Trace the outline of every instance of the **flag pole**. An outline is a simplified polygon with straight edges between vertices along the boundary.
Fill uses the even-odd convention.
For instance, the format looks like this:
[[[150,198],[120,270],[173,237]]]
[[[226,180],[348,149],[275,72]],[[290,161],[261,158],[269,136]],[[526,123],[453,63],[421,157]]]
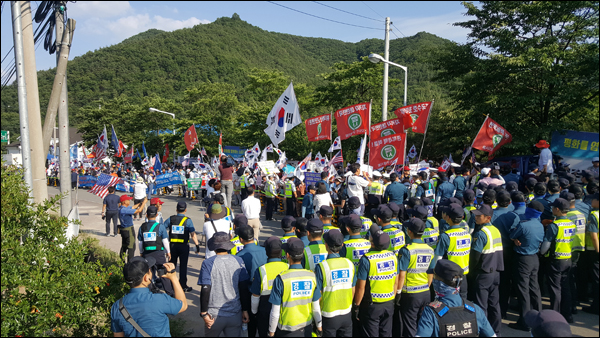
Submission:
[[[433,105],[435,100],[433,99],[431,104],[430,107],[427,120],[426,123],[426,128],[424,134],[424,136],[420,152],[419,153],[418,159],[417,163],[419,163],[421,158],[422,152],[424,145],[425,140],[428,127],[428,125],[431,115]]]
[[[489,113],[488,115],[487,113],[486,118],[482,124],[482,127],[481,125],[480,129],[475,137],[472,142],[471,146],[471,150],[472,152],[474,151],[473,146],[475,139],[476,141],[477,136],[483,127],[486,123],[488,118],[489,118]]]

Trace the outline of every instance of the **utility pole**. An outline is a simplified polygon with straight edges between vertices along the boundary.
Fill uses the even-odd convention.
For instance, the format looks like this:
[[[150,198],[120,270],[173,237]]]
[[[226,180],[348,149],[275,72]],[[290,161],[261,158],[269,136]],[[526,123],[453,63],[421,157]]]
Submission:
[[[24,63],[24,76],[26,80],[27,96],[27,109],[29,130],[29,134],[35,137],[30,137],[31,159],[31,171],[32,179],[33,199],[35,203],[41,203],[48,198],[48,190],[46,180],[46,175],[45,166],[48,150],[48,145],[44,149],[42,138],[38,136],[42,134],[42,130],[38,83],[35,54],[33,31],[31,7],[30,1],[18,1],[21,10]]]
[[[65,71],[64,79],[60,93],[58,112],[58,127],[60,150],[59,158],[60,168],[60,190],[63,195],[61,199],[61,216],[67,217],[72,207],[70,191],[71,191],[70,151],[69,130],[68,104],[67,81],[67,75]],[[64,22],[64,10],[66,2],[61,1],[56,3],[56,7],[54,12],[56,20],[56,37],[57,67],[61,57],[65,57],[62,52],[63,48],[68,50],[71,42],[72,30],[71,23],[70,19],[68,24]]]
[[[11,1],[11,7],[13,23],[13,34],[18,90],[19,115],[20,123],[22,158],[24,173],[24,180],[29,191],[30,201],[33,198],[31,166],[31,155],[29,127],[27,104],[27,94],[26,81],[24,75],[24,62],[21,7],[18,1]]]
[[[389,66],[387,62],[384,65],[383,91],[382,108],[382,121],[387,121],[388,105],[388,80]],[[384,57],[386,61],[389,61],[389,40],[390,22],[390,18],[386,16],[385,25],[385,44]]]

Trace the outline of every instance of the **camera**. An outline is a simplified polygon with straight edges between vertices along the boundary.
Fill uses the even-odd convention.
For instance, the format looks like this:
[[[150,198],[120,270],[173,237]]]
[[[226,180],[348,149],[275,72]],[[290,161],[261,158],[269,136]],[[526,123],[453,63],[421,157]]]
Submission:
[[[167,274],[167,270],[165,266],[164,268],[164,265],[159,266],[161,267],[157,267],[156,272],[158,276],[158,277],[162,277]]]

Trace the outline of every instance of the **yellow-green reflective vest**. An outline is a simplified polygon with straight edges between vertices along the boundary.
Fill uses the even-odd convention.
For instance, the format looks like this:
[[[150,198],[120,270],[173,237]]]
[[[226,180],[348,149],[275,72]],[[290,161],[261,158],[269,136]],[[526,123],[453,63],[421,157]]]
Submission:
[[[324,244],[311,244],[304,248],[305,269],[308,269],[314,272],[316,265],[325,260],[328,254],[326,248]]]
[[[303,269],[289,269],[280,273],[283,284],[283,288],[282,303],[280,307],[280,317],[278,323],[278,329],[288,331],[295,331],[303,328],[311,324],[313,319],[312,310],[312,300],[316,287],[316,279],[313,272]]]
[[[338,228],[332,225],[324,225],[323,229],[323,233],[326,233],[333,229],[337,229],[339,230]]]
[[[375,182],[374,180],[369,188],[369,194],[378,195],[383,195],[384,191],[384,185],[376,181]]]
[[[503,250],[502,242],[501,239],[501,235],[499,231],[495,226],[491,225],[487,225],[482,227],[482,231],[487,235],[487,241],[482,251],[482,254],[492,254]]]
[[[530,193],[527,197],[527,203],[531,202],[535,197],[535,194],[534,193]]]
[[[244,174],[240,177],[240,188],[242,188],[242,189],[246,188],[246,178],[247,176],[248,175]]]
[[[361,257],[370,250],[371,246],[370,241],[362,238],[359,239],[350,239],[344,242],[344,246],[346,247],[346,258],[350,260],[357,268]]]
[[[296,237],[295,234],[284,234],[284,236],[280,238],[282,245],[286,243],[291,238]],[[282,249],[282,261],[286,263],[288,263],[285,250]]]
[[[380,251],[372,251],[368,252],[364,255],[368,260],[370,264],[369,273],[368,277],[370,286],[370,291],[373,303],[381,303],[394,300],[394,286],[396,283],[396,278],[398,273],[397,269],[397,259],[393,252],[386,250]]]
[[[585,231],[586,223],[584,214],[579,211],[575,209],[568,212],[567,217],[576,225],[576,229],[571,246],[572,246],[572,251],[585,251]]]
[[[372,224],[372,222],[370,218],[360,216],[362,217],[360,217],[362,224],[360,235],[364,238],[365,238]]]
[[[237,236],[230,240],[235,246],[230,251],[231,255],[235,255],[244,249],[244,244],[242,244],[239,238],[239,236]],[[255,238],[254,242],[257,246],[258,244],[258,242]]]
[[[285,197],[288,198],[292,198],[293,196],[293,191],[292,184],[291,182],[287,182],[285,186]]]
[[[445,232],[449,237],[450,240],[447,255],[447,259],[456,263],[463,269],[465,275],[469,273],[469,261],[471,245],[471,235],[466,231],[462,228],[455,229],[449,229]]]
[[[259,267],[259,272],[261,284],[261,291],[260,295],[263,296],[271,294],[273,283],[275,279],[278,275],[284,271],[288,270],[288,264],[280,261],[276,262],[270,262],[263,265]]]
[[[558,219],[553,222],[558,228],[557,234],[554,243],[554,250],[550,250],[546,255],[548,257],[561,260],[570,259],[572,255],[572,250],[571,246],[576,230],[576,226],[571,220],[567,219]]]
[[[390,238],[390,243],[388,249],[390,251],[392,251],[397,255],[401,248],[406,244],[405,239],[405,235],[403,231],[397,228],[393,227],[385,229],[382,229],[382,231],[388,234]]]
[[[429,221],[434,229],[437,231],[435,232],[439,232],[439,220],[437,218],[433,217],[427,217],[427,221]]]
[[[464,220],[468,224],[471,216],[471,211],[478,209],[474,206],[467,206],[463,208],[463,210],[465,215]]]
[[[585,238],[585,240],[586,250],[596,251],[592,241],[591,233],[586,231]],[[594,218],[596,222],[597,225],[599,225],[600,216],[599,215],[599,210],[592,210],[590,214],[592,216],[589,218],[589,222],[592,222],[592,218]]]
[[[389,223],[393,226],[398,229],[401,229],[402,223],[396,220],[393,220]]]
[[[402,292],[405,293],[412,293],[429,292],[429,287],[427,271],[428,270],[434,255],[434,250],[429,245],[422,243],[414,243],[414,242],[406,246],[410,254],[410,259]]]
[[[350,313],[352,305],[352,297],[353,299],[352,287],[354,276],[354,266],[351,261],[343,257],[328,259],[319,263],[323,276],[322,308],[321,309],[323,317],[329,318]]]
[[[273,182],[272,181],[268,181],[265,187],[265,195],[267,198],[271,198],[274,197],[274,196],[273,192],[275,191],[275,187]]]
[[[422,238],[423,242],[428,245],[433,249],[436,249],[438,241],[439,235],[439,231],[434,228],[425,228]]]

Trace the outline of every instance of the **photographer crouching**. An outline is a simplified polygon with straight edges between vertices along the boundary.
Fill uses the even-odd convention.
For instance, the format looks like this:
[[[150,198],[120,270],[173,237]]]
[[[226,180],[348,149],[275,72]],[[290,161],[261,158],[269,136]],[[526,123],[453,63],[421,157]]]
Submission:
[[[168,314],[173,315],[183,312],[187,309],[187,300],[176,275],[175,268],[172,263],[164,263],[164,273],[163,277],[169,279],[173,286],[175,299],[163,292],[154,293],[149,289],[152,285],[152,273],[151,269],[156,263],[155,259],[150,256],[146,258],[136,257],[124,266],[123,273],[125,281],[131,288],[128,294],[113,304],[111,308],[111,329],[115,337],[151,336],[161,337],[159,336],[170,337],[170,331]]]

